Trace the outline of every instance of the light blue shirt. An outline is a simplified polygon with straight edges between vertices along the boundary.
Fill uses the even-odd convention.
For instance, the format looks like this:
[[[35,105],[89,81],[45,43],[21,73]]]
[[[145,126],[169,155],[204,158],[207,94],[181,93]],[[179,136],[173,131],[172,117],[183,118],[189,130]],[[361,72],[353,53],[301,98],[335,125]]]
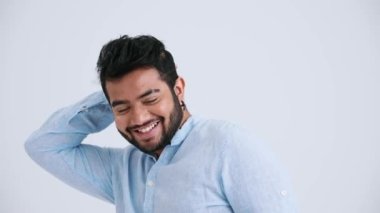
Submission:
[[[87,135],[100,131],[108,126],[114,119],[109,105],[102,92],[96,92],[75,105],[61,109],[52,115],[44,125],[30,136],[25,145],[27,152],[31,158],[48,171],[66,183],[86,193],[115,204],[117,213],[172,213],[213,213],[241,212],[254,213],[291,213],[296,212],[292,192],[289,186],[289,181],[283,170],[279,167],[270,151],[261,143],[244,130],[231,123],[213,120],[206,120],[191,116],[175,134],[170,145],[166,146],[158,159],[142,152],[133,146],[128,146],[124,149],[116,148],[102,148],[97,146],[81,143]]]

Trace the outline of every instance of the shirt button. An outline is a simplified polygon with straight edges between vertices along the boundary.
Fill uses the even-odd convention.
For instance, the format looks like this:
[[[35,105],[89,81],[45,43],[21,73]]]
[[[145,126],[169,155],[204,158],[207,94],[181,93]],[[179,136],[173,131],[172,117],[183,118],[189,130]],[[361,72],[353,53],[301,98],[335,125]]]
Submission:
[[[148,186],[153,187],[154,186],[154,182],[149,180],[147,183]]]
[[[287,195],[287,191],[285,190],[283,190],[280,192],[282,196],[286,196]]]

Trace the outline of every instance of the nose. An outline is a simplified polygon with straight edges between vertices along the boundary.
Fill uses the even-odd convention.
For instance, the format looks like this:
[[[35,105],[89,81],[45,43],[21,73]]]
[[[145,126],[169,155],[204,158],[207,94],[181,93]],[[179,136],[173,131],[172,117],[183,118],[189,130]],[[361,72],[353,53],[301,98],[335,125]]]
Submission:
[[[142,125],[149,120],[149,113],[146,107],[142,106],[136,106],[132,108],[130,112],[131,117],[130,118],[130,123],[129,121],[131,127],[133,126],[137,126]]]

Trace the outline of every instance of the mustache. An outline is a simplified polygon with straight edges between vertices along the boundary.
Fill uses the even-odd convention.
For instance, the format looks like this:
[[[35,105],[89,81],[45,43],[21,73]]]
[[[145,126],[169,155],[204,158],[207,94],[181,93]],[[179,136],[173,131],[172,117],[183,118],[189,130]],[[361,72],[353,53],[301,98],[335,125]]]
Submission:
[[[158,120],[160,121],[163,119],[158,118],[156,119],[151,119],[147,121],[142,124],[133,125],[129,127],[126,128],[127,131],[132,131],[134,130],[142,127],[148,125],[148,124]]]

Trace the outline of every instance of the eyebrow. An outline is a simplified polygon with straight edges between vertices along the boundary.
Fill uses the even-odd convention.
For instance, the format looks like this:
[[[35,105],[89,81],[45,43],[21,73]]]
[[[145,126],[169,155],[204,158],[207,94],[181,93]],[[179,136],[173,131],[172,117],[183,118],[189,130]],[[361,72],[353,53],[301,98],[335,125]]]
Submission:
[[[111,106],[114,107],[118,105],[127,104],[128,102],[129,101],[119,100],[114,100],[116,101],[112,101]]]
[[[154,93],[156,93],[160,92],[160,89],[150,89],[146,91],[142,94],[138,96],[138,99],[141,99]],[[114,107],[118,105],[127,104],[130,102],[126,100],[114,100],[113,102],[112,100],[111,106]]]
[[[148,90],[142,94],[138,97],[140,99],[150,95],[154,93],[157,93],[161,91],[158,89],[150,89]]]

